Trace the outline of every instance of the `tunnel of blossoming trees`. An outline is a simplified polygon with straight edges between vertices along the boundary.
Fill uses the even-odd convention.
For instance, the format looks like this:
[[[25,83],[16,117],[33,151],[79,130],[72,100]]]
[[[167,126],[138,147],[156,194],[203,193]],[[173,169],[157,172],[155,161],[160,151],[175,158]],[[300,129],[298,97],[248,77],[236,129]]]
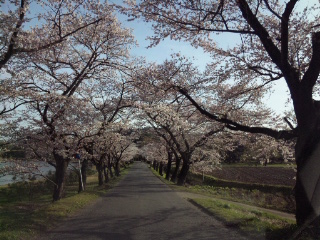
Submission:
[[[9,144],[23,150],[26,158],[46,162],[55,168],[55,186],[53,192],[53,201],[61,199],[64,188],[66,171],[71,162],[79,162],[85,177],[87,165],[92,163],[99,172],[99,183],[112,174],[118,175],[121,164],[134,158],[158,165],[164,164],[173,174],[172,178],[180,185],[184,184],[191,166],[203,169],[215,167],[240,146],[250,146],[251,151],[246,157],[266,164],[271,159],[280,158],[284,161],[295,161],[297,168],[295,194],[297,223],[301,226],[319,217],[319,173],[314,171],[319,162],[319,88],[320,56],[319,3],[308,4],[295,0],[280,2],[275,0],[199,1],[125,1],[118,5],[97,0],[87,1],[1,1],[0,29],[1,117],[2,150]],[[201,49],[210,55],[210,62],[201,70],[192,59],[174,51],[163,62],[154,62],[130,53],[137,45],[134,34],[122,21],[152,22],[149,44],[152,49],[168,38],[174,41],[186,42],[196,49]],[[272,96],[272,87],[280,81],[285,82],[292,111],[278,115],[266,105],[267,96]],[[220,43],[218,35],[224,37],[225,44]],[[169,167],[174,163],[177,173]],[[10,172],[18,166],[11,166]]]

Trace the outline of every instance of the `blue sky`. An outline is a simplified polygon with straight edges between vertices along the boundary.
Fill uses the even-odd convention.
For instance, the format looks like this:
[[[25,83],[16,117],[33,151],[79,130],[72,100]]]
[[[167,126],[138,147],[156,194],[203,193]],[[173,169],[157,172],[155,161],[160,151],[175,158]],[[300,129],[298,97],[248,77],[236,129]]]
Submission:
[[[154,61],[160,63],[169,58],[172,53],[177,53],[179,52],[187,57],[194,58],[197,65],[202,69],[204,69],[205,63],[210,61],[211,59],[210,55],[206,53],[201,49],[196,49],[192,47],[189,43],[181,41],[182,42],[175,41],[168,39],[163,40],[156,47],[148,48],[150,42],[145,39],[153,34],[153,32],[150,24],[145,23],[141,20],[127,22],[125,16],[120,19],[124,26],[128,27],[133,29],[133,33],[137,41],[138,41],[139,47],[132,50],[132,54],[145,57],[148,61]]]

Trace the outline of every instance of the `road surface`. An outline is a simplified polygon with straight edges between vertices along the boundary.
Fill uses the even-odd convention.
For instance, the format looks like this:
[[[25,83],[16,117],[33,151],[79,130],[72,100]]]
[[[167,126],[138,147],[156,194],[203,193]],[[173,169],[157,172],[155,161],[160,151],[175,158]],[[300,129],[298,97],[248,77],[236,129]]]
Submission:
[[[123,180],[104,197],[100,198],[96,203],[85,209],[75,216],[69,218],[58,227],[47,233],[39,239],[74,240],[99,240],[157,240],[162,239],[166,240],[181,239],[212,240],[216,239],[223,240],[242,240],[247,238],[232,228],[228,228],[212,217],[207,215],[169,188],[151,172],[147,165],[143,163],[137,162],[132,165],[130,170]]]

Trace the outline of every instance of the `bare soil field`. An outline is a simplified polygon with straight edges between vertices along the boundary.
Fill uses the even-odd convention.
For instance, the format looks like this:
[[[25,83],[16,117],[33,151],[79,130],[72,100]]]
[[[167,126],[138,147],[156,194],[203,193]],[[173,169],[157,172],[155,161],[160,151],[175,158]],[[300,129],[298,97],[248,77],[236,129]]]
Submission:
[[[293,168],[283,167],[267,167],[269,166],[263,167],[227,167],[222,167],[221,171],[218,169],[214,170],[207,174],[217,178],[225,180],[232,181],[247,183],[251,183],[272,185],[295,186],[295,172]]]

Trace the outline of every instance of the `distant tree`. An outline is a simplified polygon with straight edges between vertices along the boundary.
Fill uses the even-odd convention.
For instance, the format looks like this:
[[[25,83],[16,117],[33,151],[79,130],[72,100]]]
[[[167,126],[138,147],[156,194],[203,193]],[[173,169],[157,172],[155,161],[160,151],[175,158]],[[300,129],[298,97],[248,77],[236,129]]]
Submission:
[[[114,129],[116,122],[124,124],[122,127],[127,128],[124,119],[128,118],[131,112],[129,108],[134,103],[129,79],[127,79],[114,69],[109,69],[108,73],[105,73],[105,77],[96,82],[88,82],[84,83],[86,90],[81,92],[81,96],[90,104],[93,112],[88,112],[84,114],[94,115],[96,124],[91,130],[91,131],[82,137],[82,143],[86,158],[90,160],[96,167],[98,171],[99,186],[103,184],[103,172],[105,177],[105,182],[108,182],[108,174],[113,177],[112,167],[113,165],[113,159],[109,148],[110,144],[105,138],[110,134],[109,131],[119,131],[119,129]]]
[[[4,144],[1,150],[0,155],[1,158],[9,158],[20,159],[24,159],[26,157],[25,150],[17,145],[17,146],[13,144],[7,145],[9,144]],[[0,144],[1,146],[1,142]]]
[[[178,176],[178,185],[182,185],[184,184],[191,165],[196,161],[201,161],[205,159],[200,157],[196,158],[195,153],[202,154],[204,153],[199,148],[203,146],[208,140],[212,136],[222,131],[223,127],[219,126],[211,126],[200,120],[201,118],[192,112],[188,112],[186,109],[182,110],[178,110],[172,105],[169,106],[157,104],[156,106],[145,106],[143,109],[148,117],[149,118],[149,122],[159,136],[163,138],[168,146],[182,162],[182,167]],[[218,161],[221,159],[209,159],[213,161]]]
[[[186,165],[182,170],[189,169],[189,165],[195,160],[188,160],[195,150],[192,145],[198,139],[204,138],[202,144],[206,142],[208,137],[216,139],[212,143],[211,151],[204,149],[205,154],[199,152],[197,153],[205,159],[210,159],[214,154],[219,161],[231,147],[233,137],[230,138],[230,130],[224,134],[217,134],[219,127],[228,129],[230,126],[223,123],[214,123],[202,114],[199,115],[189,103],[185,96],[181,96],[176,90],[179,86],[188,87],[193,94],[197,94],[197,98],[203,106],[209,104],[209,109],[218,112],[219,119],[227,117],[231,119],[236,119],[243,123],[260,125],[261,126],[268,125],[277,121],[277,117],[272,115],[272,112],[264,107],[261,103],[261,94],[252,95],[249,90],[246,94],[232,94],[232,87],[227,83],[220,83],[218,80],[213,83],[210,75],[211,67],[204,73],[200,73],[192,63],[177,54],[171,60],[167,60],[161,64],[152,64],[144,68],[134,76],[136,88],[140,90],[141,105],[144,110],[149,109],[147,115],[155,124],[154,129],[162,128],[168,135],[167,141],[172,141],[172,145],[177,145],[172,150],[178,166],[180,160]],[[217,139],[209,135],[212,129],[212,135],[217,135]],[[241,142],[243,138],[237,137],[238,141]],[[251,99],[250,106],[247,104]],[[163,132],[158,135],[162,137]],[[226,150],[221,150],[222,146]],[[148,89],[147,93],[144,89]]]
[[[226,156],[224,161],[222,162],[227,163],[237,163],[241,161],[241,158],[245,150],[245,146],[241,145],[237,145],[235,148],[226,152]]]
[[[243,136],[242,147],[242,155],[240,158],[242,162],[246,162],[264,165],[265,166],[270,163],[274,161],[280,161],[283,163],[292,163],[293,161],[294,150],[293,141],[279,141],[265,135],[257,134],[248,134],[245,136]]]

